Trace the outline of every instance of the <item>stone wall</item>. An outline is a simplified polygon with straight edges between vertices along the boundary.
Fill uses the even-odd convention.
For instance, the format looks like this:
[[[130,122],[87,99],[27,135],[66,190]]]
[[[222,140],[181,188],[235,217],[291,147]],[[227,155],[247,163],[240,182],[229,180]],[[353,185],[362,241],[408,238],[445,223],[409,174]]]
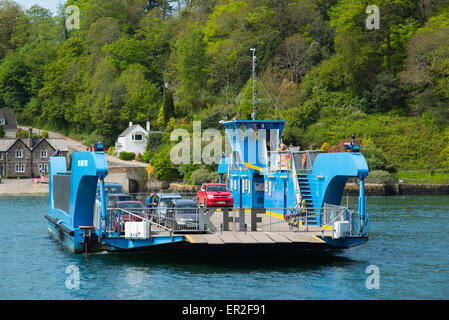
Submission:
[[[108,167],[108,174],[104,182],[116,183],[120,183],[124,188],[125,192],[130,193],[143,193],[148,191],[147,185],[147,173],[144,167]]]
[[[402,195],[449,195],[449,185],[445,184],[395,184],[391,185],[379,184],[365,184],[365,194],[368,196],[379,196]],[[344,195],[355,196],[359,196],[359,185],[352,183],[348,183],[345,188]]]
[[[22,140],[18,139],[10,149],[6,153],[6,162],[5,167],[6,165],[5,175],[8,177],[31,177],[31,151]],[[16,164],[24,164],[24,172],[20,173],[16,172]],[[18,150],[22,150],[22,157],[20,158],[15,157]]]

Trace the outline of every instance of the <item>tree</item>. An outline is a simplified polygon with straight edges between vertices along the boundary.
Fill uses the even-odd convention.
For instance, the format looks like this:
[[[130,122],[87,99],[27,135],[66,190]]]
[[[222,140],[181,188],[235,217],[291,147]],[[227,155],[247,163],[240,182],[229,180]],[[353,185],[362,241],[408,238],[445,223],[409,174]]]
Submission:
[[[1,0],[0,3],[0,60],[4,58],[10,51],[15,49],[14,45],[11,42],[11,36],[13,32],[14,26],[17,21],[23,14],[21,7],[16,3],[12,1],[8,0]]]
[[[404,93],[400,86],[400,82],[394,75],[386,73],[378,74],[376,78],[377,82],[373,90],[369,93],[370,105],[369,109],[366,111],[383,112],[387,112],[395,108],[403,108],[404,99]]]
[[[151,119],[154,120],[158,110],[159,92],[155,85],[147,81],[145,77],[146,68],[139,64],[129,65],[127,69],[123,71],[120,77],[120,80],[126,89],[123,99],[125,104],[121,107],[120,116],[124,123],[128,123],[129,121],[140,122],[144,122]]]
[[[186,111],[193,111],[203,109],[206,105],[206,101],[205,92],[207,80],[207,69],[206,44],[204,40],[204,34],[202,30],[198,25],[194,25],[188,30],[181,37],[176,43],[176,66],[178,75],[177,79],[179,83],[179,88],[177,91],[180,106]]]
[[[170,118],[175,117],[175,110],[174,99],[172,91],[165,87],[164,92],[164,97],[163,111],[164,123],[168,122]]]
[[[407,46],[407,60],[405,66],[405,70],[398,75],[401,81],[401,85],[408,93],[409,103],[412,113],[419,114],[428,111],[433,114],[438,123],[445,124],[449,122],[449,115],[448,111],[449,99],[449,87],[447,80],[447,75],[449,71],[449,50],[447,44],[449,40],[449,15],[445,12],[430,19],[425,26],[417,30],[416,34],[411,38]]]

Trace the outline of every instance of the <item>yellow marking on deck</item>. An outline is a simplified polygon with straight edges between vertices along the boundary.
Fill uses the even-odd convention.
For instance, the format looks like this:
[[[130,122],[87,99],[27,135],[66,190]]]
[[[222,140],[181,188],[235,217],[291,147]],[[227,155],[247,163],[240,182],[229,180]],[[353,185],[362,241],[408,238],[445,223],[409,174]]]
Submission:
[[[244,162],[245,166],[246,166],[253,169],[258,171],[263,172],[263,169],[260,167]]]
[[[284,216],[283,214],[270,211],[267,210],[266,213],[268,215],[279,219],[284,220]]]

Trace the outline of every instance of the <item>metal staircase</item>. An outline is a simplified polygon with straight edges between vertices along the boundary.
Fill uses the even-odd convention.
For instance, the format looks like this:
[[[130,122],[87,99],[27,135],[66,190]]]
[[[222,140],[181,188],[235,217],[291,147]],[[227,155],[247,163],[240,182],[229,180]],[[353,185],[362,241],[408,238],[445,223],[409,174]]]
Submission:
[[[311,224],[316,224],[316,218],[311,195],[310,190],[308,179],[306,173],[298,173],[297,176],[298,186],[302,197],[305,201],[306,205],[306,211],[308,218],[308,223]]]

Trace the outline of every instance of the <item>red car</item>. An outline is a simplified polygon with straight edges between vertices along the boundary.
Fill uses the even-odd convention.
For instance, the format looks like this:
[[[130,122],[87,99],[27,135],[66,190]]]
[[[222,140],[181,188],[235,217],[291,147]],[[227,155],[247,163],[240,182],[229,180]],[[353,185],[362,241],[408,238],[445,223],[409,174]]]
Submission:
[[[123,233],[125,229],[123,224],[127,221],[141,221],[140,217],[148,219],[148,215],[143,206],[142,202],[136,201],[118,201],[115,203],[116,209],[121,209],[125,210],[125,211],[120,212],[120,229]],[[115,231],[117,231],[118,221],[118,216],[119,210],[115,211]],[[135,215],[130,215],[128,212],[129,212]]]
[[[201,189],[197,193],[197,197],[198,203],[204,207],[212,206],[225,207],[232,207],[234,204],[232,193],[230,192],[225,184],[211,183],[206,183],[201,186]]]

